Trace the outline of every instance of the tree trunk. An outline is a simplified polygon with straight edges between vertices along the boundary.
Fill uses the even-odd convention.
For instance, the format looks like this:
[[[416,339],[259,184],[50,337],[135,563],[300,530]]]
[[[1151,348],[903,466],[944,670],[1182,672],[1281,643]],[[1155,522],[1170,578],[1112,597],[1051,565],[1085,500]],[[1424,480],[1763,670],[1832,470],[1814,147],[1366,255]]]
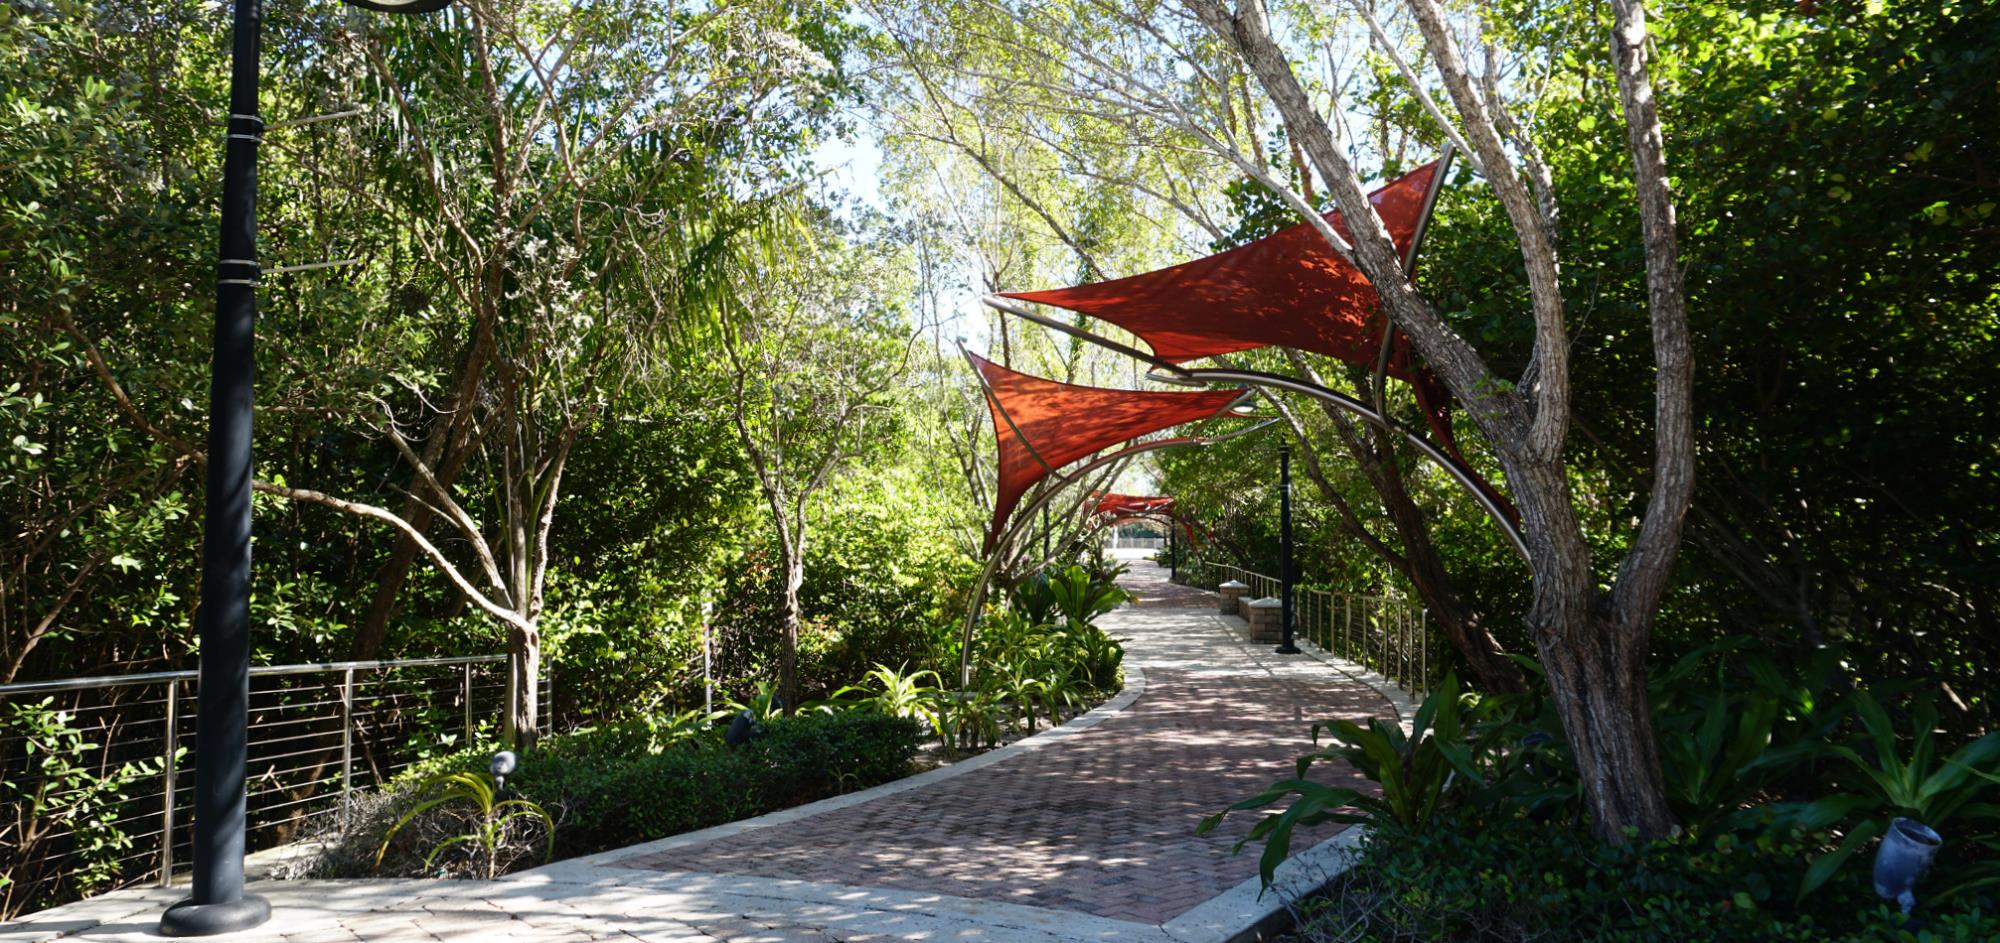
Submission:
[[[1552,696],[1574,754],[1597,836],[1607,841],[1664,836],[1672,827],[1673,816],[1665,801],[1665,787],[1647,695],[1644,645],[1632,646],[1630,629],[1593,613],[1569,629],[1571,643],[1539,645]]]
[[[1479,612],[1463,599],[1440,558],[1425,519],[1408,492],[1389,437],[1379,428],[1370,429],[1374,446],[1361,461],[1397,531],[1404,550],[1404,573],[1461,658],[1480,689],[1493,694],[1525,693],[1529,682],[1520,666],[1507,657],[1505,649],[1488,628]]]
[[[1525,671],[1507,655],[1505,648],[1489,629],[1482,614],[1464,600],[1445,569],[1426,530],[1418,539],[1404,538],[1408,565],[1407,574],[1417,594],[1454,649],[1464,661],[1473,682],[1482,691],[1494,694],[1524,694],[1529,688]],[[1404,525],[1399,515],[1391,511],[1400,532]]]
[[[539,619],[531,619],[527,629],[516,627],[509,630],[510,653],[507,692],[508,713],[505,734],[506,744],[515,749],[532,748],[538,736],[539,724],[538,685],[540,656]]]
[[[1535,581],[1527,621],[1545,671],[1551,695],[1578,766],[1595,835],[1613,844],[1634,836],[1645,839],[1666,837],[1675,823],[1668,806],[1647,691],[1645,668],[1653,606],[1619,612],[1612,595],[1600,592],[1563,469],[1558,463],[1519,464],[1509,478],[1525,519],[1534,522],[1529,531]]]
[[[785,551],[785,567],[783,632],[781,642],[779,690],[784,713],[789,716],[796,712],[799,701],[799,682],[797,668],[797,649],[802,617],[800,595],[804,574],[803,549]]]

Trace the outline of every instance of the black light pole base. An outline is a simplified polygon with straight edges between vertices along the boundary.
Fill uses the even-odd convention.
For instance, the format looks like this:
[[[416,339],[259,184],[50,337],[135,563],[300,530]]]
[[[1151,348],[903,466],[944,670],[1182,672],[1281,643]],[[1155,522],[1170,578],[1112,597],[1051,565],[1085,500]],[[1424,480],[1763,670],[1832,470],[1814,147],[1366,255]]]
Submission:
[[[1295,654],[1301,654],[1302,650],[1290,643],[1287,643],[1278,645],[1274,650],[1275,653],[1288,655]]]
[[[246,930],[263,924],[270,918],[271,907],[264,897],[245,895],[235,900],[201,905],[190,898],[173,905],[161,917],[159,930],[162,935],[177,937],[207,936]]]

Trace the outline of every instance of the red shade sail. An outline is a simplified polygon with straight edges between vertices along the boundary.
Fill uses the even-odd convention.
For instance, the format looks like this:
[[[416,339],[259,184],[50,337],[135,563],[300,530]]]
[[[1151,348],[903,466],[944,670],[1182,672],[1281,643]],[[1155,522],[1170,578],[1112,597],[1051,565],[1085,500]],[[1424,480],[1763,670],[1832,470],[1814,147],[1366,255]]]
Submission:
[[[1188,540],[1198,550],[1203,543],[1200,533],[1191,521],[1169,513],[1135,515],[1116,518],[1104,523],[1103,527],[1118,527],[1127,523],[1140,522],[1163,526],[1170,524],[1177,525]]]
[[[1372,367],[1379,356],[1382,329],[1377,295],[1365,276],[1334,250],[1312,225],[1301,223],[1259,240],[1213,255],[1151,272],[1063,289],[1009,293],[1005,297],[1070,309],[1116,324],[1144,340],[1161,359],[1175,363],[1273,345],[1290,347]],[[1433,161],[1387,184],[1369,196],[1405,259],[1426,212],[1441,164]],[[1400,331],[1394,338],[1387,373],[1416,387],[1420,407],[1443,443],[1451,444],[1447,392],[1434,376],[1416,364]],[[1339,211],[1324,217],[1343,238],[1352,238]]]
[[[1259,240],[1214,255],[1151,272],[1063,289],[1010,293],[1003,296],[1077,311],[1116,324],[1143,339],[1160,358],[1175,363],[1275,344],[1313,351],[1351,362],[1373,364],[1380,344],[1376,294],[1363,274],[1340,257],[1312,226],[1301,223]],[[1439,166],[1434,161],[1399,178],[1369,196],[1402,253],[1408,253]],[[1401,379],[1410,379],[1409,362],[1400,342],[1390,370]],[[1345,239],[1351,235],[1337,210],[1324,217]]]
[[[1128,522],[1143,521],[1158,524],[1178,525],[1192,543],[1199,544],[1200,540],[1197,530],[1192,522],[1174,511],[1175,499],[1168,496],[1135,496],[1116,493],[1101,493],[1093,513],[1100,518],[1113,518],[1103,524],[1113,528]]]
[[[1101,450],[1162,429],[1219,415],[1244,394],[1244,390],[1165,392],[1105,389],[1061,383],[1017,372],[967,352],[985,387],[998,441],[998,480],[993,521],[987,534],[986,549],[991,552],[1014,508],[1031,486],[1064,466]]]
[[[1102,493],[1099,498],[1095,512],[1100,515],[1113,514],[1135,514],[1153,512],[1165,512],[1174,506],[1174,498],[1166,496],[1137,496],[1114,493]]]

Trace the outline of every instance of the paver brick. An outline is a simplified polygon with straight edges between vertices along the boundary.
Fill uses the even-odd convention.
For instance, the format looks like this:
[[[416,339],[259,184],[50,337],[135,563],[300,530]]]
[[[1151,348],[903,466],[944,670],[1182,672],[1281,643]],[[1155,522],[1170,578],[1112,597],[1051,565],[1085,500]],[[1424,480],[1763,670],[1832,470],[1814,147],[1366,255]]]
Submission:
[[[1239,814],[1208,835],[1193,834],[1199,820],[1291,773],[1293,757],[1311,748],[1310,723],[1335,717],[1359,719],[1387,712],[1387,704],[1373,690],[1323,671],[1271,670],[1266,646],[1198,644],[1148,633],[1161,619],[1121,620],[1114,614],[1106,622],[1115,635],[1130,634],[1128,661],[1143,666],[1146,690],[1125,712],[1056,744],[1010,758],[981,771],[776,827],[750,831],[618,862],[622,867],[733,874],[936,892],[1161,924],[1256,874],[1255,855],[1230,853],[1256,817]],[[1129,581],[1143,608],[1207,609],[1207,595],[1148,577],[1157,567],[1144,567]],[[1321,764],[1313,773],[1321,781],[1365,788],[1365,778],[1336,764]],[[1300,848],[1338,831],[1330,826],[1296,837]],[[1212,616],[1190,613],[1196,627],[1217,635]]]

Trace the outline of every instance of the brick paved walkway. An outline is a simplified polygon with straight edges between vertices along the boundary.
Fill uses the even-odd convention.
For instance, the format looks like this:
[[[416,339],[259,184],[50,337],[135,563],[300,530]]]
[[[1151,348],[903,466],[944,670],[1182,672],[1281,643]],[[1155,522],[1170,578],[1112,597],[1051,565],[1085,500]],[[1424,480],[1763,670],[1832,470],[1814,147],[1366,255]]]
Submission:
[[[1120,714],[1061,743],[931,787],[812,817],[789,827],[760,830],[617,862],[621,867],[840,882],[1010,902],[1159,925],[1255,875],[1255,853],[1230,853],[1254,819],[1238,815],[1207,836],[1193,834],[1200,819],[1292,772],[1294,757],[1310,748],[1309,722],[1333,717],[1362,718],[1387,709],[1380,695],[1324,671],[1274,674],[1265,648],[1241,644],[1211,612],[1209,595],[1165,582],[1165,570],[1140,561],[1126,582],[1145,606],[1180,605],[1176,613],[1122,610],[1103,621],[1112,635],[1127,638],[1128,660],[1144,670],[1145,692]],[[1297,838],[1301,848],[1332,835],[1329,830]],[[1366,785],[1351,772],[1343,784]]]
[[[1127,564],[1130,569],[1120,584],[1134,596],[1133,605],[1143,608],[1209,608],[1215,605],[1215,595],[1199,589],[1170,582],[1167,578],[1167,571],[1158,565],[1143,561],[1132,561]]]
[[[1207,595],[1167,583],[1164,569],[1138,560],[1124,583],[1139,599],[1103,622],[1127,646],[1128,690],[1106,706],[1060,729],[978,758],[872,790],[750,821],[533,870],[495,882],[265,882],[252,889],[271,897],[278,916],[263,928],[219,939],[244,941],[663,940],[685,943],[855,943],[878,940],[959,940],[1004,943],[1222,943],[1240,935],[1278,906],[1275,896],[1257,894],[1254,849],[1229,853],[1251,820],[1240,815],[1207,837],[1192,834],[1198,820],[1292,771],[1292,757],[1309,747],[1309,723],[1334,716],[1394,715],[1395,708],[1349,667],[1300,656],[1283,659],[1243,640],[1241,621],[1214,615]],[[0,927],[0,943],[34,940],[150,940],[160,906],[182,891],[121,891]],[[1297,851],[1332,831],[1297,839]]]

